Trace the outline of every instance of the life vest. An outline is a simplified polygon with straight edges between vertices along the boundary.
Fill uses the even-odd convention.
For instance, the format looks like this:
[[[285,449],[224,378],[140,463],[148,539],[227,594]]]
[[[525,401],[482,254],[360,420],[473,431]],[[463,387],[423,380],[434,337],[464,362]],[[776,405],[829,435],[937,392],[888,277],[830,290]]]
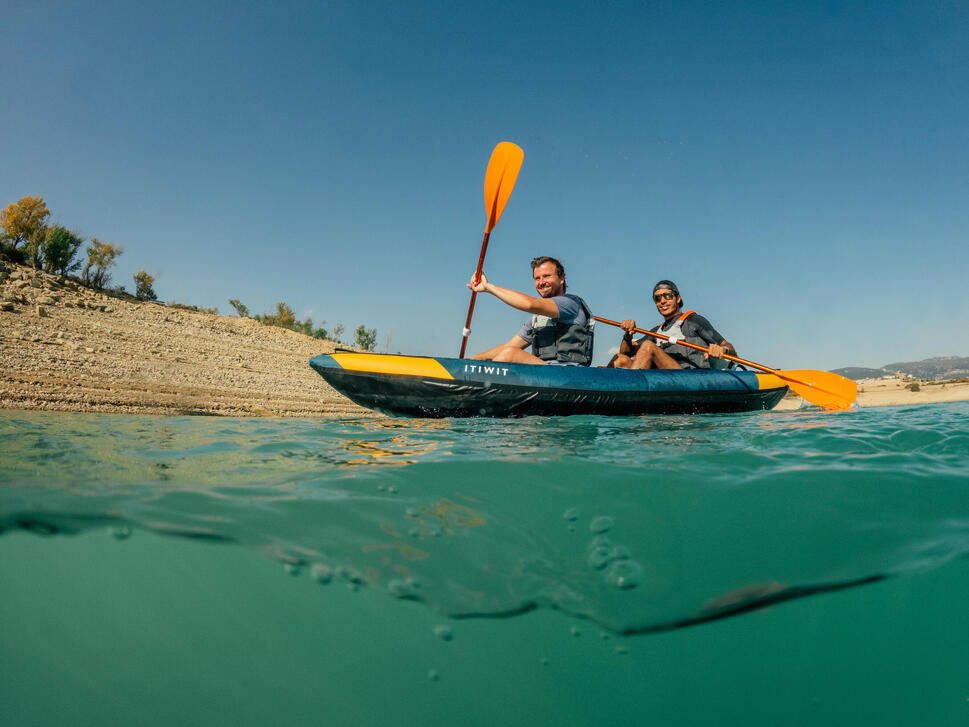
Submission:
[[[577,296],[566,293],[565,295],[579,302],[587,318],[586,324],[563,323],[558,320],[541,315],[533,315],[531,325],[534,336],[532,344],[532,351],[535,356],[546,361],[556,360],[565,363],[571,363],[590,366],[592,360],[594,329],[594,322],[592,314],[584,300]]]
[[[732,363],[723,358],[705,358],[704,352],[689,348],[667,340],[659,339],[654,339],[654,343],[679,363],[689,368],[702,368],[725,369]],[[664,330],[662,324],[652,329],[655,332],[662,333],[670,338],[706,347],[710,343],[696,336],[684,336],[682,329],[683,322],[690,316],[694,314],[694,309],[681,314],[670,327]]]

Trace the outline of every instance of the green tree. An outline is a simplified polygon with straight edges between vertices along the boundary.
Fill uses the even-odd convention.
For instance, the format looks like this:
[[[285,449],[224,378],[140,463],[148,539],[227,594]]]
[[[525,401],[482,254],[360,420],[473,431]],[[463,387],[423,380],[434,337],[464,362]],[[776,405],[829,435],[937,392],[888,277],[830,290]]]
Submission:
[[[234,309],[239,317],[244,318],[248,318],[250,315],[249,309],[242,302],[237,299],[229,299],[229,303]]]
[[[153,276],[149,275],[146,271],[141,270],[133,276],[136,286],[135,297],[141,300],[148,300],[153,301],[157,300],[157,296],[152,286],[155,280]]]
[[[85,240],[79,235],[59,225],[47,228],[42,248],[42,253],[45,269],[50,272],[63,275],[76,271],[80,268],[81,262],[75,260],[78,251]]]
[[[0,212],[0,236],[9,246],[9,250],[15,253],[20,244],[34,245],[35,249],[30,257],[39,256],[39,250],[50,213],[42,197],[27,196],[14,203],[10,204]]]
[[[344,326],[341,324],[336,324],[333,328],[333,335],[332,340],[339,343],[343,332],[344,332]]]
[[[369,351],[373,351],[376,344],[376,328],[368,329],[363,325],[359,325],[355,331],[355,342],[357,347]]]
[[[104,289],[110,280],[109,268],[115,264],[116,257],[123,253],[123,246],[103,242],[94,237],[86,251],[89,256],[82,272],[82,278],[87,285],[99,289]]]

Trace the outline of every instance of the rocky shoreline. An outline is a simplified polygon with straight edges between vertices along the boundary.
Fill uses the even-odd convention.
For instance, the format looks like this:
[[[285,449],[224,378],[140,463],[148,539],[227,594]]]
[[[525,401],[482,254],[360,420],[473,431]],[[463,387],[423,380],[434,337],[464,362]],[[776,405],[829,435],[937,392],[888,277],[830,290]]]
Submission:
[[[308,417],[375,415],[334,391],[307,363],[312,356],[333,351],[336,344],[251,320],[111,296],[91,290],[71,280],[7,262],[0,262],[0,408],[138,414]]]

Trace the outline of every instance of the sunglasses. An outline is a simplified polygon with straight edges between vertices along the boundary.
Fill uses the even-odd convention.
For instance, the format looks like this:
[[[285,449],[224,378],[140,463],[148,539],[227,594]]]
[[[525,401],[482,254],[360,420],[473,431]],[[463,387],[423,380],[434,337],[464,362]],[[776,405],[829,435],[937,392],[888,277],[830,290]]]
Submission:
[[[653,298],[654,302],[659,302],[662,300],[671,300],[676,298],[676,294],[671,292],[663,292],[654,295]]]

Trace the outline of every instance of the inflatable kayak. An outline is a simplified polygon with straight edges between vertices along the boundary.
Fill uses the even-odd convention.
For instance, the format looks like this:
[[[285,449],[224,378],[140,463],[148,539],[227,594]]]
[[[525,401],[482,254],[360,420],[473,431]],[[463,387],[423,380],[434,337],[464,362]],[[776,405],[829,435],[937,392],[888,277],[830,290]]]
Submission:
[[[787,392],[787,386],[778,376],[747,371],[685,370],[652,370],[640,371],[573,366],[537,365],[383,354],[339,352],[315,356],[308,363],[335,389],[359,405],[386,413],[424,417],[503,417],[508,416],[686,414],[767,410],[773,408]]]

